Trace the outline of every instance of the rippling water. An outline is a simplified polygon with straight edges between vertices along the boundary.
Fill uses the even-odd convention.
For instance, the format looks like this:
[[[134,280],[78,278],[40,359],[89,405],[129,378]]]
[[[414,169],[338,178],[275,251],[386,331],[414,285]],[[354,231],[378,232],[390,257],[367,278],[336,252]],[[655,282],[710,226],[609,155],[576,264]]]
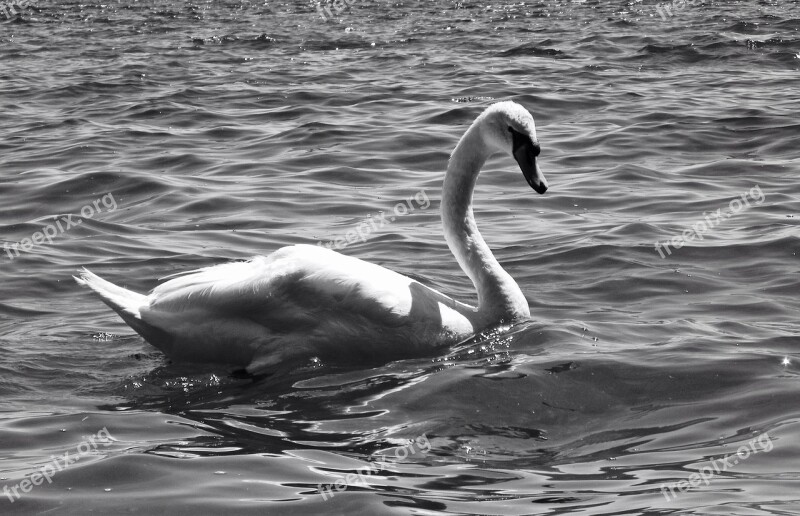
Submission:
[[[0,475],[2,514],[494,514],[800,514],[800,447],[798,295],[800,5],[795,1],[688,3],[661,17],[654,4],[610,2],[357,1],[325,23],[312,2],[154,1],[38,2],[0,26],[0,227],[4,248],[0,257]],[[536,116],[549,192],[539,197],[528,188],[513,159],[490,159],[476,189],[476,217],[489,244],[529,298],[533,320],[478,337],[438,356],[364,367],[352,356],[263,379],[235,377],[222,368],[170,364],[70,277],[82,265],[130,289],[146,292],[168,274],[270,252],[287,244],[337,241],[363,222],[417,195],[431,200],[341,252],[380,263],[471,303],[475,294],[442,240],[438,216],[440,184],[448,155],[468,124],[493,100],[516,99]]]

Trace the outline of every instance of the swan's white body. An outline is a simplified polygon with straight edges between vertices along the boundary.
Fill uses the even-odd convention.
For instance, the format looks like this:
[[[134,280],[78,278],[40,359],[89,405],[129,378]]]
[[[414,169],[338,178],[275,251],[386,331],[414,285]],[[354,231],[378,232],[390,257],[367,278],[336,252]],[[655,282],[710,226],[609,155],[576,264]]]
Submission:
[[[442,218],[447,244],[479,292],[477,308],[459,302],[394,271],[317,246],[298,245],[281,248],[271,255],[192,271],[160,285],[146,296],[123,289],[85,270],[76,281],[91,288],[137,332],[170,357],[177,360],[229,364],[255,372],[271,370],[292,360],[314,356],[348,358],[394,358],[422,355],[439,346],[457,342],[490,325],[530,316],[527,301],[514,280],[502,269],[478,231],[472,212],[472,192],[481,166],[491,154],[509,147],[532,187],[542,194],[548,188],[535,161],[538,149],[533,118],[525,109],[512,101],[491,105],[465,133],[450,159],[442,193]]]

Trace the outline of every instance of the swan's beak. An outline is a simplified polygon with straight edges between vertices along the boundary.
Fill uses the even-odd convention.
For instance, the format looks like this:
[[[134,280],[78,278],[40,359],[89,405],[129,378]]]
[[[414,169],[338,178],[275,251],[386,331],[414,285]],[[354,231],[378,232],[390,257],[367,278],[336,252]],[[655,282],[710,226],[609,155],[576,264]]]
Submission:
[[[529,185],[539,194],[544,194],[548,188],[547,182],[540,169],[536,159],[540,152],[539,145],[533,143],[529,137],[512,130],[513,138],[513,155],[520,167]]]

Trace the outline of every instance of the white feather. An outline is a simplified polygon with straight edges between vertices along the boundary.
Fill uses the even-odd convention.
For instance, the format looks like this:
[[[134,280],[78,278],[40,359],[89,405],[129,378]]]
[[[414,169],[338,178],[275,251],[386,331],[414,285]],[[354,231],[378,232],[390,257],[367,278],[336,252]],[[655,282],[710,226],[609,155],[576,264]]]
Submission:
[[[513,279],[502,269],[479,234],[472,215],[472,187],[486,157],[500,150],[512,151],[507,128],[511,126],[535,140],[534,120],[525,109],[511,101],[490,106],[467,131],[451,157],[443,189],[442,209],[445,233],[449,246],[478,291],[479,307],[467,306],[394,271],[317,246],[297,245],[281,248],[270,255],[241,262],[228,263],[176,275],[145,296],[118,287],[85,270],[75,280],[91,288],[133,328],[158,349],[177,360],[233,364],[253,372],[273,369],[285,362],[310,356],[388,359],[426,354],[443,345],[455,343],[496,322],[529,316],[527,302]]]

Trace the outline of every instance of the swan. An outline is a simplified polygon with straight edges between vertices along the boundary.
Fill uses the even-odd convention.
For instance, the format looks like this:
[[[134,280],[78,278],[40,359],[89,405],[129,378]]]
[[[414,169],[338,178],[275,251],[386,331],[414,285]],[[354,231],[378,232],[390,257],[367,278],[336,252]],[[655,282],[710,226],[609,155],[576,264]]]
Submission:
[[[224,363],[251,374],[272,372],[286,364],[313,357],[384,360],[422,356],[441,346],[457,343],[490,326],[530,317],[528,302],[514,279],[503,269],[480,234],[473,215],[472,194],[480,171],[487,158],[500,151],[513,155],[529,185],[541,195],[549,188],[536,160],[540,150],[533,117],[524,107],[510,100],[490,105],[478,116],[458,142],[449,160],[442,188],[441,215],[446,242],[463,271],[469,276],[477,292],[477,307],[464,304],[395,271],[319,246],[303,244],[284,247],[270,254],[245,261],[227,263],[183,273],[155,287],[148,296],[136,293],[104,280],[84,268],[74,280],[92,290],[138,334],[175,361]]]

